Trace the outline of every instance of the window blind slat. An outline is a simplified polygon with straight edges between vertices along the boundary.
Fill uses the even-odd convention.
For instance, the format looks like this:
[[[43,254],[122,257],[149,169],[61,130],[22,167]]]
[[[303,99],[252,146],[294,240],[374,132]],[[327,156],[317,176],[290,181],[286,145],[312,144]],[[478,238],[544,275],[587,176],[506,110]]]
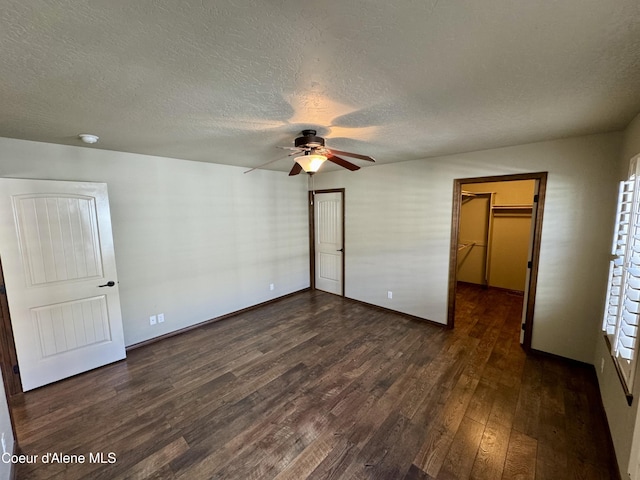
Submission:
[[[624,325],[637,326],[638,324],[638,315],[631,312],[627,310],[623,310],[622,314],[622,318],[623,322],[622,321],[620,326],[624,330]]]
[[[623,358],[627,360],[631,360],[633,357],[633,350],[630,348],[625,347],[621,345],[620,344],[617,348],[617,353]]]
[[[635,289],[631,288],[627,288],[625,292],[625,296],[630,300],[634,302],[636,302],[640,301],[640,290]]]
[[[640,289],[640,278],[639,278],[635,276],[628,276],[626,280],[628,285],[632,288],[639,289]],[[621,277],[616,277],[619,278],[621,281]]]
[[[621,336],[618,341],[618,348],[630,350],[633,352],[635,349],[636,340],[635,337],[631,337]],[[634,357],[632,356],[630,357],[624,356],[625,359],[630,360]]]
[[[640,306],[638,303],[631,300],[627,298],[625,298],[624,303],[623,301],[624,306],[628,313],[637,314],[640,312]]]
[[[637,337],[637,326],[632,325],[625,323],[621,326],[621,339],[632,339],[634,340],[634,342]]]

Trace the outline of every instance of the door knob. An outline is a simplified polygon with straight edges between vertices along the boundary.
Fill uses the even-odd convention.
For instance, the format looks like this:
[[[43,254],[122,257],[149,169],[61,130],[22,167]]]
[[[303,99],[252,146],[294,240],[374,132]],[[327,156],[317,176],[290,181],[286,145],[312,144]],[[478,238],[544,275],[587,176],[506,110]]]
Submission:
[[[105,284],[97,286],[100,287],[111,287],[115,286],[115,282],[113,281],[109,281]]]
[[[344,248],[342,248],[338,250],[335,251],[342,252],[344,251]]]

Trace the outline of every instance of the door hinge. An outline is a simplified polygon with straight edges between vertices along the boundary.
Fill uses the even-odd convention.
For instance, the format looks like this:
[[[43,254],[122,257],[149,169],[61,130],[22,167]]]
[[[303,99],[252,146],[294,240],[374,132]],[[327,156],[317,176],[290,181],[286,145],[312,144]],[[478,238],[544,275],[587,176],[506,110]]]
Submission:
[[[526,330],[526,326],[524,322],[522,325],[521,323],[521,328],[524,332]]]
[[[6,289],[5,285],[1,284],[0,287],[0,294],[2,295],[6,295]]]
[[[533,201],[535,203],[537,203],[539,200],[539,196],[537,193],[535,196],[534,194]]]
[[[13,368],[13,372],[14,374],[18,374],[20,373],[19,368],[19,366],[18,365],[14,365]]]
[[[531,269],[533,265],[532,262],[533,261],[528,261],[527,266],[527,268]]]

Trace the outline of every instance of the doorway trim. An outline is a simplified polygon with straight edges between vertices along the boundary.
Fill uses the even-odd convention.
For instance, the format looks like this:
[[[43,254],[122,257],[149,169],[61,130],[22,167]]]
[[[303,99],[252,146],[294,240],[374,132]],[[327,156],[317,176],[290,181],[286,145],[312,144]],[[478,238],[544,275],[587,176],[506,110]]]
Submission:
[[[548,172],[518,174],[454,179],[453,196],[452,221],[450,252],[448,299],[447,328],[454,328],[458,247],[463,185],[467,184],[524,180],[538,180],[537,207],[535,217],[531,220],[534,229],[531,253],[531,269],[529,283],[524,328],[524,336],[523,347],[527,350],[531,350],[532,335],[539,260],[543,216]]]
[[[17,354],[13,336],[13,332],[7,298],[6,289],[4,286],[4,276],[0,262],[0,340],[0,367],[2,370],[7,395],[12,396],[23,392],[18,367]]]
[[[345,258],[346,254],[345,239],[345,188],[334,189],[311,190],[308,192],[309,220],[309,241],[310,263],[310,286],[311,290],[315,290],[315,207],[314,203],[315,199],[315,194],[330,193],[340,193],[342,206],[342,241],[343,249],[341,262],[342,280],[341,296],[345,297]]]

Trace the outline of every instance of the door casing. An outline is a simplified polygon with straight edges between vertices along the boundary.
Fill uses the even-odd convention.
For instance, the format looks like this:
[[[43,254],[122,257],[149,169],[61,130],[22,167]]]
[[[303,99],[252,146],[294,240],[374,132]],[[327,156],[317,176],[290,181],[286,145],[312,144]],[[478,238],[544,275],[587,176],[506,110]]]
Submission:
[[[17,354],[14,341],[13,332],[7,298],[6,289],[4,286],[4,276],[0,261],[0,283],[2,287],[0,294],[0,362],[2,370],[7,395],[12,396],[22,392],[22,387],[18,367]]]
[[[533,230],[530,261],[531,265],[529,283],[526,287],[528,292],[526,310],[525,314],[523,347],[527,350],[531,350],[534,312],[542,227],[547,178],[548,172],[531,173],[455,179],[453,191],[452,228],[450,251],[450,261],[448,295],[448,305],[447,324],[448,328],[454,328],[457,273],[457,261],[460,219],[462,199],[462,186],[466,184],[526,180],[538,180],[538,194],[536,213],[532,221]]]
[[[342,286],[341,296],[345,297],[345,258],[346,254],[345,237],[345,189],[343,188],[337,189],[311,190],[308,195],[309,203],[309,240],[310,262],[310,285],[312,290],[315,290],[315,220],[314,198],[315,194],[328,193],[340,193],[342,202],[342,241],[343,249],[341,262]]]

